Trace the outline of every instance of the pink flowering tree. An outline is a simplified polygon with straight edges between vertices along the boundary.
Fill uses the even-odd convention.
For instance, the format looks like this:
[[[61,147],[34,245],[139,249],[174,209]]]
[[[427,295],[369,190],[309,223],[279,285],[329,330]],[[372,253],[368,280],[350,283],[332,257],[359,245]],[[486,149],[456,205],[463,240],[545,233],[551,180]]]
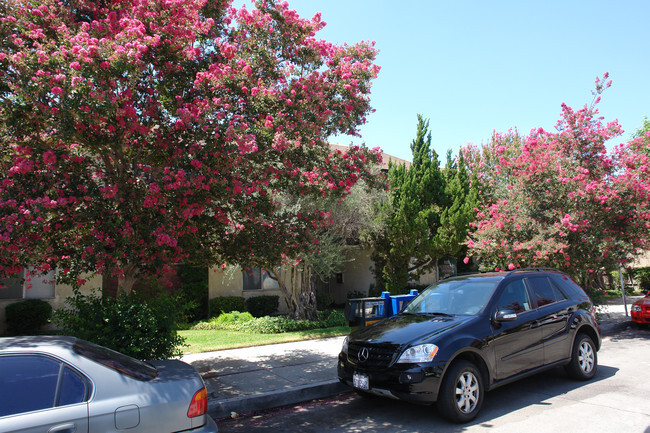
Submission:
[[[280,197],[344,197],[359,179],[371,179],[370,168],[380,153],[355,146],[344,152],[331,150],[324,140],[334,134],[355,134],[369,112],[369,88],[378,71],[372,42],[338,46],[315,37],[325,24],[318,15],[304,20],[284,2],[258,0],[251,9],[232,7],[229,0],[44,0],[37,2],[7,0],[0,4],[0,227],[0,275],[11,275],[30,264],[42,272],[57,268],[59,278],[78,284],[80,274],[93,273],[119,277],[120,290],[130,291],[136,279],[164,272],[173,263],[213,264],[242,263],[252,266],[296,260],[313,242],[312,231],[328,223],[328,214],[315,210],[306,213],[298,206],[283,206]]]
[[[648,244],[648,180],[644,174],[648,169],[647,138],[638,138],[608,154],[605,142],[621,135],[622,129],[616,121],[605,124],[596,107],[602,91],[611,85],[607,74],[597,79],[593,103],[576,111],[562,104],[562,117],[556,125],[557,132],[548,132],[541,129],[534,130],[526,137],[515,131],[494,134],[491,141],[481,148],[468,147],[464,151],[478,180],[483,204],[477,209],[477,220],[473,223],[468,242],[469,255],[480,257],[481,262],[486,268],[508,270],[531,266],[545,266],[562,269],[578,278],[582,284],[592,289],[604,286],[603,273],[617,268],[617,261],[627,261]]]

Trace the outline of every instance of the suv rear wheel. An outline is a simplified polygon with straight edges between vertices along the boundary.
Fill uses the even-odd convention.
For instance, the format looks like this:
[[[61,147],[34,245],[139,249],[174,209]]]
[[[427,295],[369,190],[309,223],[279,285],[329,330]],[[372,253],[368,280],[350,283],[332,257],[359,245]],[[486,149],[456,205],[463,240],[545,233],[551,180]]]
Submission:
[[[438,399],[438,409],[442,416],[453,422],[460,423],[464,423],[470,421],[476,417],[483,403],[484,390],[483,385],[483,380],[480,372],[474,364],[465,360],[458,360],[450,368],[443,379]]]
[[[566,370],[570,377],[579,380],[588,380],[594,377],[597,370],[597,355],[596,348],[591,338],[587,334],[578,333],[574,342],[571,361],[566,365]]]

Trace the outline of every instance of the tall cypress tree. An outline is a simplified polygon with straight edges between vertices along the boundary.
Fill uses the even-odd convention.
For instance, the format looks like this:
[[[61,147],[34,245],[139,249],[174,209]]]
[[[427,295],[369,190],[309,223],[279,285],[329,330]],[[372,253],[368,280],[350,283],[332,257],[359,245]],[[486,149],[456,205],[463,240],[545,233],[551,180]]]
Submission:
[[[445,190],[445,179],[440,167],[437,154],[431,147],[431,135],[429,131],[429,121],[418,115],[417,135],[411,144],[413,163],[408,167],[404,164],[389,164],[389,180],[390,198],[384,207],[385,229],[378,237],[375,247],[375,262],[381,269],[381,276],[387,290],[394,292],[403,290],[410,278],[416,278],[435,267],[435,259],[440,256],[439,245],[436,236],[441,223],[441,213],[448,199]]]
[[[475,219],[478,203],[477,181],[470,181],[466,163],[462,151],[456,161],[452,158],[450,151],[447,156],[447,163],[444,171],[445,179],[445,195],[447,200],[440,216],[440,222],[435,239],[441,257],[447,256],[456,257],[464,256],[467,248],[465,243],[469,229],[469,223]]]

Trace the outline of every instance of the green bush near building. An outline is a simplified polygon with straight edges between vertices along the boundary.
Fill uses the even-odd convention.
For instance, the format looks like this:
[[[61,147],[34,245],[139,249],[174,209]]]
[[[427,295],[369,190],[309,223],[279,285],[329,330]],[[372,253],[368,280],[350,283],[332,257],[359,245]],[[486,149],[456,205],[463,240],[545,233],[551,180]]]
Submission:
[[[54,314],[54,322],[61,327],[64,333],[101,345],[139,359],[165,359],[182,354],[181,347],[185,341],[177,334],[177,323],[184,310],[177,308],[177,300],[165,294],[145,299],[134,293],[128,294],[121,293],[114,297],[101,297],[94,295],[85,296],[78,294],[67,299],[68,308],[57,310]]]
[[[246,299],[246,310],[251,313],[255,317],[261,317],[273,315],[277,313],[279,306],[279,296],[269,295],[267,296],[257,296]]]
[[[235,311],[245,311],[245,298],[236,296],[220,296],[214,298],[209,301],[210,317],[216,317],[224,313],[229,313]]]
[[[30,300],[21,301],[7,305],[5,311],[7,326],[7,332],[11,335],[28,335],[38,333],[43,326],[49,323],[51,318],[53,309],[49,303],[45,301],[37,299],[28,299]]]
[[[193,330],[226,330],[250,333],[273,334],[320,329],[333,327],[346,326],[345,316],[343,312],[338,310],[319,312],[319,320],[313,321],[296,321],[283,316],[267,316],[256,318],[249,313],[235,312],[225,313],[216,318],[211,319],[210,321],[198,323],[191,328]]]

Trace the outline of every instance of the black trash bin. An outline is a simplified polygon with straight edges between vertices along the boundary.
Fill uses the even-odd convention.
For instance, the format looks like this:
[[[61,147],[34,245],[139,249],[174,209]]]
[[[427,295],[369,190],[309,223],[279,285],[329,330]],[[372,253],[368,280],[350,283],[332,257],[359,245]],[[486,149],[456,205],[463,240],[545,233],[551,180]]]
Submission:
[[[364,327],[378,322],[387,317],[386,298],[373,298],[365,298],[349,299],[346,305],[345,315],[349,327]]]

